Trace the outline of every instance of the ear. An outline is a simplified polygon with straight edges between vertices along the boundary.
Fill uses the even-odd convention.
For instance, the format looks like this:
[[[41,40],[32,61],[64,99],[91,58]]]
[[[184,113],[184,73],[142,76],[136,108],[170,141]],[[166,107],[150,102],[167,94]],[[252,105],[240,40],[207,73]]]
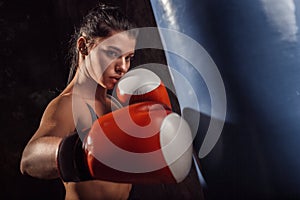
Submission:
[[[84,56],[88,55],[88,51],[87,42],[86,38],[83,36],[81,36],[77,41],[77,48],[80,53]]]

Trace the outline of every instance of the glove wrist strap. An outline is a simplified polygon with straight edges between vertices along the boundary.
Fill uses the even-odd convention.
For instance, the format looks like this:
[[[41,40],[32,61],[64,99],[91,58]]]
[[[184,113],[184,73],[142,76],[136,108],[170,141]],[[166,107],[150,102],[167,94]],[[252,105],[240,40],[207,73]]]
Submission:
[[[68,136],[63,139],[60,144],[58,149],[57,158],[57,162],[58,170],[63,181],[68,182],[76,182],[90,180],[92,179],[87,166],[84,152],[82,147],[82,143],[77,133]]]

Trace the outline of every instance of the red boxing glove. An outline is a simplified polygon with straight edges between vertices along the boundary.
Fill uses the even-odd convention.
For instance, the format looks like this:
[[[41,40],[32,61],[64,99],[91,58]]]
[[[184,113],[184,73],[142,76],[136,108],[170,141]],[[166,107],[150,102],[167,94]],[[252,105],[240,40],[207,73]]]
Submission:
[[[73,162],[73,167],[77,170],[70,170],[71,167],[61,162],[63,153],[58,153],[58,165],[62,179],[66,181],[99,180],[128,183],[177,183],[182,181],[188,174],[192,163],[192,136],[188,125],[180,116],[172,112],[165,106],[152,102],[144,102],[131,105],[103,116],[96,121],[89,132],[82,145],[77,145],[78,148],[73,148],[73,155],[68,158],[77,158]],[[62,144],[60,149],[64,149]],[[79,144],[78,139],[75,143]]]
[[[166,105],[170,108],[172,108],[170,99],[166,88],[160,78],[153,72],[147,69],[142,68],[138,68],[132,70],[128,72],[119,80],[116,91],[117,96],[121,103],[126,105],[146,101],[155,101]]]

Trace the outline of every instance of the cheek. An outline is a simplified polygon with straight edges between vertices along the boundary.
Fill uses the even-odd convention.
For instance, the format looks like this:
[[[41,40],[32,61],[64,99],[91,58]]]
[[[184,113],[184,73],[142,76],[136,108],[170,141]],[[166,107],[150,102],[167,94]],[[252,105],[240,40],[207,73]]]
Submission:
[[[106,59],[96,54],[91,54],[90,65],[90,67],[92,71],[97,78],[98,79],[100,79],[103,75],[105,72],[107,68],[109,63],[105,60]]]

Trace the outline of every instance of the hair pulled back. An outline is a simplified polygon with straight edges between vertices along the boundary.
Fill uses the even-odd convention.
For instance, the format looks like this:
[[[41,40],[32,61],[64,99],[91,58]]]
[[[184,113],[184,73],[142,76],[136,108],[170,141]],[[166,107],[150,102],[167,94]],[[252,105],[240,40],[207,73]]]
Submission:
[[[122,13],[118,7],[105,5],[106,4],[99,4],[98,6],[90,10],[87,15],[83,19],[81,23],[79,30],[75,30],[75,32],[72,37],[70,41],[71,47],[69,52],[69,56],[71,63],[69,75],[68,80],[68,84],[72,79],[78,66],[78,56],[77,41],[79,37],[84,36],[89,43],[93,43],[93,40],[98,37],[107,37],[111,36],[113,32],[128,31],[129,36],[133,37],[137,37],[137,31],[131,30],[137,27]]]

